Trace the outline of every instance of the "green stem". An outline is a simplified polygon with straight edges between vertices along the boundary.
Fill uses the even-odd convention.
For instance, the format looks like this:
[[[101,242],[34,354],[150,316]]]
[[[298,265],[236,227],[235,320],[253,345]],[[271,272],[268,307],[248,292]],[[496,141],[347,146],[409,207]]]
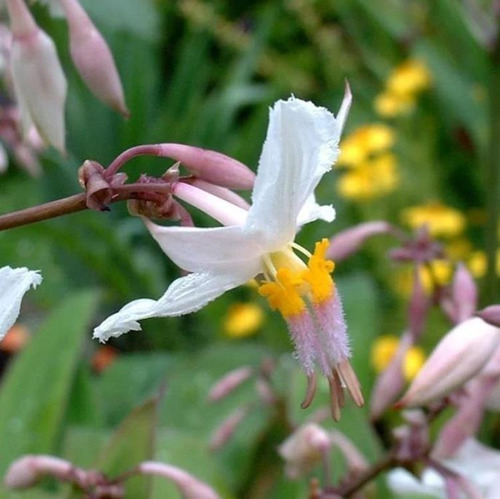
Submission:
[[[486,199],[487,211],[486,234],[487,271],[485,279],[485,298],[489,304],[498,301],[498,277],[496,272],[497,262],[500,192],[500,41],[498,34],[491,48],[490,57],[490,66],[491,70],[489,86],[489,134],[487,150],[486,179]]]

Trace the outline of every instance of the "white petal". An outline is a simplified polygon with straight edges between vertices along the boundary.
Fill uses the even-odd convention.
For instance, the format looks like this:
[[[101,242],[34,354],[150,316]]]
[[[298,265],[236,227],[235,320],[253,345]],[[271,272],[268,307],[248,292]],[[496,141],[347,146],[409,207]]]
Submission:
[[[301,227],[301,226],[306,224],[312,221],[320,219],[328,222],[332,222],[335,218],[336,212],[332,205],[324,205],[322,206],[317,203],[313,194],[307,200],[298,215],[297,220],[297,226]]]
[[[164,227],[155,224],[144,218],[145,224],[164,252],[176,265],[185,270],[193,272],[216,271],[222,271],[236,264],[244,266],[245,262],[257,259],[265,252],[252,237],[244,232],[240,226],[209,228],[173,227]]]
[[[182,315],[196,311],[225,292],[246,282],[254,276],[259,270],[259,264],[257,260],[253,266],[249,266],[239,269],[233,269],[225,273],[195,273],[175,280],[159,300],[143,299],[137,300],[128,304],[115,314],[106,319],[102,324],[95,328],[93,336],[103,342],[107,341],[111,337],[117,337],[131,330],[140,330],[139,320],[155,317],[169,317]]]
[[[260,233],[271,250],[278,249],[288,242],[294,239],[298,215],[310,198],[323,175],[330,170],[339,153],[338,145],[345,112],[341,120],[336,119],[327,109],[318,107],[313,104],[293,97],[286,101],[278,101],[271,110],[269,127],[261,156],[253,193],[253,204],[249,212],[246,226],[248,230]]]
[[[0,269],[0,341],[5,334],[13,325],[19,314],[21,302],[24,295],[31,287],[35,288],[43,280],[38,271],[31,271],[26,268],[19,268],[13,269],[7,266]]]

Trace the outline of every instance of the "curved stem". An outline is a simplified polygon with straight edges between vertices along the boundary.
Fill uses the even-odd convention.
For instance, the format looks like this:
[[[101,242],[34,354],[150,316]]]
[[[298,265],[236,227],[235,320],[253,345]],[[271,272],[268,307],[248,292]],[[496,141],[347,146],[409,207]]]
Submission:
[[[118,172],[119,169],[127,162],[136,156],[145,155],[160,156],[162,151],[161,145],[157,144],[151,145],[144,145],[133,147],[123,152],[113,160],[106,170],[106,177],[110,178],[111,177]]]

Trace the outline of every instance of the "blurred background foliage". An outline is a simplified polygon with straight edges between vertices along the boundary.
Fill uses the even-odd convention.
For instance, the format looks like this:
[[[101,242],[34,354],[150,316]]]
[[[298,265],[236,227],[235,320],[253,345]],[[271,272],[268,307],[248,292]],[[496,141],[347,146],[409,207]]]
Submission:
[[[79,192],[76,171],[86,158],[106,165],[125,148],[144,143],[179,142],[217,150],[235,157],[255,170],[266,131],[268,108],[275,100],[292,94],[337,111],[348,79],[355,100],[343,135],[362,159],[341,161],[319,186],[318,199],[335,206],[338,218],[332,226],[319,222],[305,228],[298,239],[305,246],[362,221],[384,219],[412,230],[422,220],[407,208],[425,206],[424,215],[456,260],[467,261],[479,279],[485,274],[484,237],[486,184],[484,165],[488,135],[488,82],[493,68],[488,52],[488,4],[447,0],[299,0],[240,2],[193,0],[81,0],[110,45],[123,80],[131,118],[125,121],[94,99],[79,78],[68,57],[66,24],[50,17],[42,6],[33,5],[35,16],[56,41],[68,80],[67,125],[68,158],[48,149],[42,155],[43,175],[32,179],[12,162],[0,181],[0,212],[7,212]],[[131,299],[159,296],[180,272],[166,259],[138,219],[127,214],[126,206],[115,204],[108,213],[87,212],[0,233],[0,264],[41,269],[44,285],[27,296],[20,320],[30,339],[21,353],[2,352],[4,374],[0,382],[0,474],[19,455],[30,452],[52,453],[117,474],[141,460],[153,458],[184,467],[216,488],[226,497],[304,497],[307,482],[286,480],[275,448],[289,432],[279,423],[284,418],[258,401],[250,381],[222,403],[208,405],[206,398],[210,386],[226,372],[241,365],[260,366],[265,358],[275,366],[273,381],[282,397],[287,421],[297,424],[328,400],[326,385],[309,411],[298,409],[305,382],[293,359],[285,324],[250,287],[231,291],[195,315],[143,322],[143,332],[125,335],[103,348],[91,340],[92,327]],[[385,256],[393,241],[377,238],[367,243],[362,252],[336,267],[336,281],[344,301],[354,354],[353,363],[368,399],[376,373],[369,360],[378,335],[399,335],[405,326],[410,274]],[[338,425],[371,460],[380,454],[381,444],[368,422],[367,411],[349,407]],[[211,433],[237,407],[252,408],[230,442],[216,454],[207,450]],[[176,497],[161,481],[136,479],[127,497]],[[137,158],[125,167],[130,179],[144,172],[159,176],[172,164],[164,159]],[[48,481],[41,488],[18,497],[68,497],[68,491]],[[424,343],[429,350],[449,325],[434,316]],[[374,149],[367,146],[366,126],[376,125]],[[197,213],[195,219],[202,226],[211,222]]]

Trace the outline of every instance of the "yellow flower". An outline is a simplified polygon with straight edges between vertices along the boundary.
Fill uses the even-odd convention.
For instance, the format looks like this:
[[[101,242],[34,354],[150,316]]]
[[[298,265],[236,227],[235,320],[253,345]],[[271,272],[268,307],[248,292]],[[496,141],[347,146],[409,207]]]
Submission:
[[[371,363],[377,373],[379,373],[386,369],[392,360],[399,346],[399,338],[391,335],[385,335],[378,338],[374,343],[371,354]],[[426,357],[424,351],[419,346],[413,346],[408,349],[403,362],[403,373],[406,380],[409,381],[413,379],[424,363]]]
[[[471,253],[466,264],[474,277],[479,279],[485,276],[487,269],[487,258],[485,252],[480,250],[478,250]],[[497,252],[496,264],[496,272],[499,277],[500,275],[500,248]]]
[[[391,117],[411,111],[415,104],[417,94],[430,86],[431,77],[427,67],[420,61],[411,59],[398,66],[390,75],[385,86],[385,90],[376,97],[374,105],[376,112],[382,116],[387,117]]]
[[[392,94],[399,95],[406,95],[419,93],[430,86],[431,77],[429,71],[422,61],[411,59],[398,66],[389,77],[386,86],[387,90]]]
[[[438,202],[434,202],[418,206],[411,207],[404,210],[402,214],[402,218],[405,223],[413,229],[416,229],[424,225],[427,225],[432,236],[453,237],[461,234],[465,227],[465,216],[457,210],[446,206]]]
[[[376,112],[381,116],[388,118],[392,118],[398,115],[409,112],[414,108],[416,100],[415,95],[401,95],[389,92],[390,91],[385,91],[377,95],[374,105]]]
[[[253,303],[239,303],[231,305],[224,319],[223,330],[226,335],[233,338],[240,338],[249,336],[255,334],[264,321],[264,314],[261,308],[257,305]]]
[[[340,195],[345,198],[360,201],[366,201],[386,194],[394,190],[397,185],[399,180],[396,159],[394,155],[390,153],[385,153],[373,159],[364,162],[356,168],[345,173],[338,181],[337,188]]]
[[[390,127],[382,124],[371,124],[360,127],[343,140],[340,147],[341,151],[337,164],[341,166],[346,166],[355,167],[369,159],[371,156],[390,148],[394,143],[395,139],[394,132]]]
[[[453,271],[453,267],[450,261],[446,260],[434,260],[427,266],[420,267],[419,276],[426,294],[431,294],[434,290],[435,285],[443,286],[449,283],[451,279]],[[400,269],[396,274],[396,279],[394,285],[395,290],[402,296],[407,297],[411,294],[413,287],[414,270],[413,266],[408,266]]]

